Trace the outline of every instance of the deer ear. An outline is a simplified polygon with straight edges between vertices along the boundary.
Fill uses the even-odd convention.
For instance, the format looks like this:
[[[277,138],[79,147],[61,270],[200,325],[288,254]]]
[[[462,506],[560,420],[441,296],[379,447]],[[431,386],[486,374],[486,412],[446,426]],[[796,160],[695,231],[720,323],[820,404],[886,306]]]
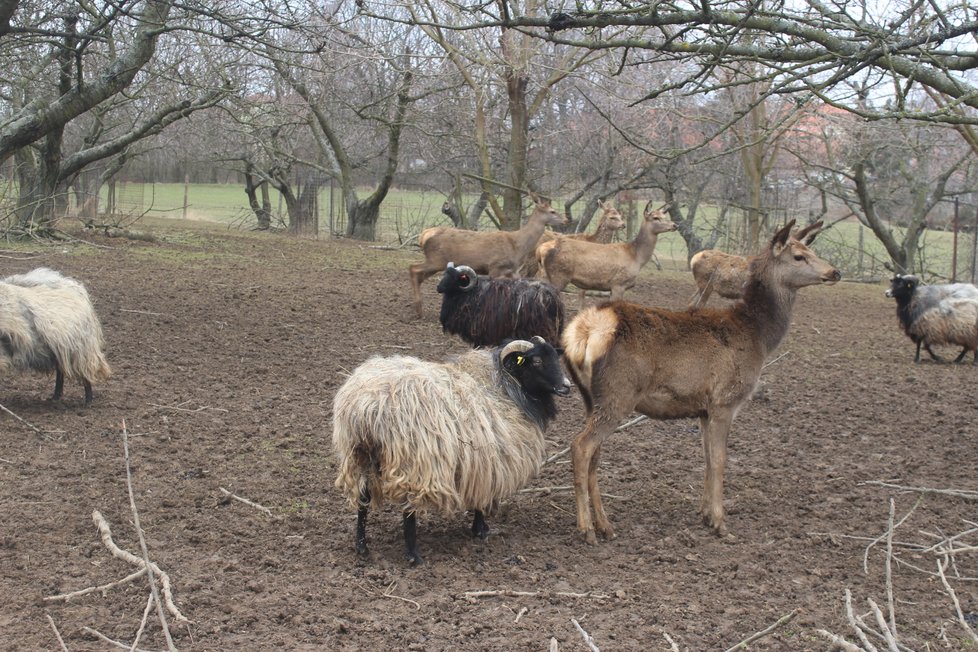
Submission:
[[[776,255],[780,253],[787,243],[796,220],[790,220],[787,224],[774,234],[771,241],[771,249]]]
[[[542,204],[541,200],[539,196],[535,191],[529,190],[528,194],[532,201],[536,204]]]

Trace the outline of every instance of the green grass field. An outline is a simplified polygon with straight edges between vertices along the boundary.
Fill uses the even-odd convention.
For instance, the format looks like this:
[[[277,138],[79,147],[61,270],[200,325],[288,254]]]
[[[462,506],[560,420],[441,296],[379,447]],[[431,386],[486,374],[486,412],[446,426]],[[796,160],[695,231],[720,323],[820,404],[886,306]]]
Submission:
[[[255,217],[248,205],[243,186],[231,184],[130,183],[116,185],[116,213],[124,224],[136,222],[143,216],[219,223],[232,228],[250,229],[255,223]],[[820,253],[842,269],[848,278],[880,279],[891,274],[883,265],[890,260],[882,244],[866,229],[853,220],[837,223],[818,237],[817,246]],[[378,241],[387,244],[409,243],[422,230],[430,226],[450,224],[450,220],[439,211],[446,197],[440,193],[393,189],[383,203],[378,228]],[[922,237],[919,258],[930,279],[951,278],[953,233],[928,229]],[[346,223],[339,190],[326,186],[319,195],[320,233],[343,235]],[[656,259],[664,269],[686,270],[686,244],[677,233],[661,236],[656,249]],[[957,280],[971,280],[974,261],[974,233],[961,232],[958,241]],[[273,218],[281,228],[287,223],[284,203],[277,192],[272,189]],[[704,234],[714,227],[709,211],[702,211],[697,226]],[[720,238],[718,246],[737,251],[736,238]],[[740,223],[732,217],[725,226],[731,234],[740,232]],[[8,183],[0,191],[9,200],[15,189]],[[102,189],[100,208],[106,205],[106,188]],[[485,218],[482,228],[494,228]],[[641,213],[642,206],[634,206],[633,212]],[[554,205],[563,205],[559,198]]]

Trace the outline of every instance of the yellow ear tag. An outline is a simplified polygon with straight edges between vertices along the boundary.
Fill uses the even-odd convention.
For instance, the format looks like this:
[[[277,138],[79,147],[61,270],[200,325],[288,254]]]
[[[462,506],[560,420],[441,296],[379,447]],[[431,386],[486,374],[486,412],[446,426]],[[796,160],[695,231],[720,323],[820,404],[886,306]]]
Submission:
[[[518,366],[523,364],[524,362],[524,358],[522,355],[518,355],[516,359],[516,363]]]

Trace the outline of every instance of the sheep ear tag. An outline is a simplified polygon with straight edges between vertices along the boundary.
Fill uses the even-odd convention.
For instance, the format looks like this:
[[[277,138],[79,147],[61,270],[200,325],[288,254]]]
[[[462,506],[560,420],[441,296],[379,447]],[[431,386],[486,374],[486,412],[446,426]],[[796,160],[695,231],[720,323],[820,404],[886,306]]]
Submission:
[[[524,356],[520,355],[516,355],[516,362],[517,366],[521,366],[524,362],[525,360]]]

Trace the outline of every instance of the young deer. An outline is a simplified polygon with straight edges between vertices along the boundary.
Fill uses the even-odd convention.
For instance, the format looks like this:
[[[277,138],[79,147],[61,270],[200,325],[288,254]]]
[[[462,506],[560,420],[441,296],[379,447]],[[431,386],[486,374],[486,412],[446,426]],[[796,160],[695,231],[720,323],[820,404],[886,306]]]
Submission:
[[[690,299],[689,308],[704,306],[713,291],[723,298],[736,299],[742,298],[749,275],[749,267],[752,256],[748,258],[714,249],[698,251],[690,260],[690,267],[698,289]],[[814,224],[797,231],[792,237],[802,242],[810,247],[817,232],[811,232]]]
[[[655,419],[699,417],[706,462],[705,484],[700,510],[706,524],[720,534],[726,533],[722,491],[729,428],[737,413],[751,395],[765,360],[777,347],[788,330],[797,290],[806,286],[840,281],[840,272],[812,252],[804,243],[790,236],[793,221],[775,234],[767,248],[752,260],[743,300],[724,310],[699,309],[676,312],[617,301],[582,311],[565,329],[562,340],[570,372],[582,395],[588,415],[584,427],[572,443],[578,529],[590,544],[596,543],[595,529],[609,540],[615,534],[604,510],[597,480],[597,468],[602,445],[622,419],[634,410]],[[809,229],[818,232],[820,221]],[[591,506],[596,520],[592,523]]]
[[[621,299],[625,291],[633,287],[640,271],[652,256],[659,234],[675,230],[676,226],[666,213],[667,205],[655,210],[650,203],[646,206],[643,222],[633,241],[624,243],[602,244],[563,238],[538,246],[536,256],[549,282],[561,291],[571,282],[581,290],[581,304],[583,308],[585,290],[601,290],[610,291],[612,300]]]
[[[449,262],[467,265],[479,273],[495,278],[506,278],[515,276],[533,250],[546,227],[566,224],[566,218],[551,207],[550,203],[531,193],[535,206],[523,227],[516,231],[493,231],[481,232],[442,227],[432,227],[422,232],[419,238],[419,245],[425,256],[425,262],[412,264],[409,268],[415,310],[418,316],[422,316],[422,304],[420,286],[424,280],[437,273],[443,272]]]

